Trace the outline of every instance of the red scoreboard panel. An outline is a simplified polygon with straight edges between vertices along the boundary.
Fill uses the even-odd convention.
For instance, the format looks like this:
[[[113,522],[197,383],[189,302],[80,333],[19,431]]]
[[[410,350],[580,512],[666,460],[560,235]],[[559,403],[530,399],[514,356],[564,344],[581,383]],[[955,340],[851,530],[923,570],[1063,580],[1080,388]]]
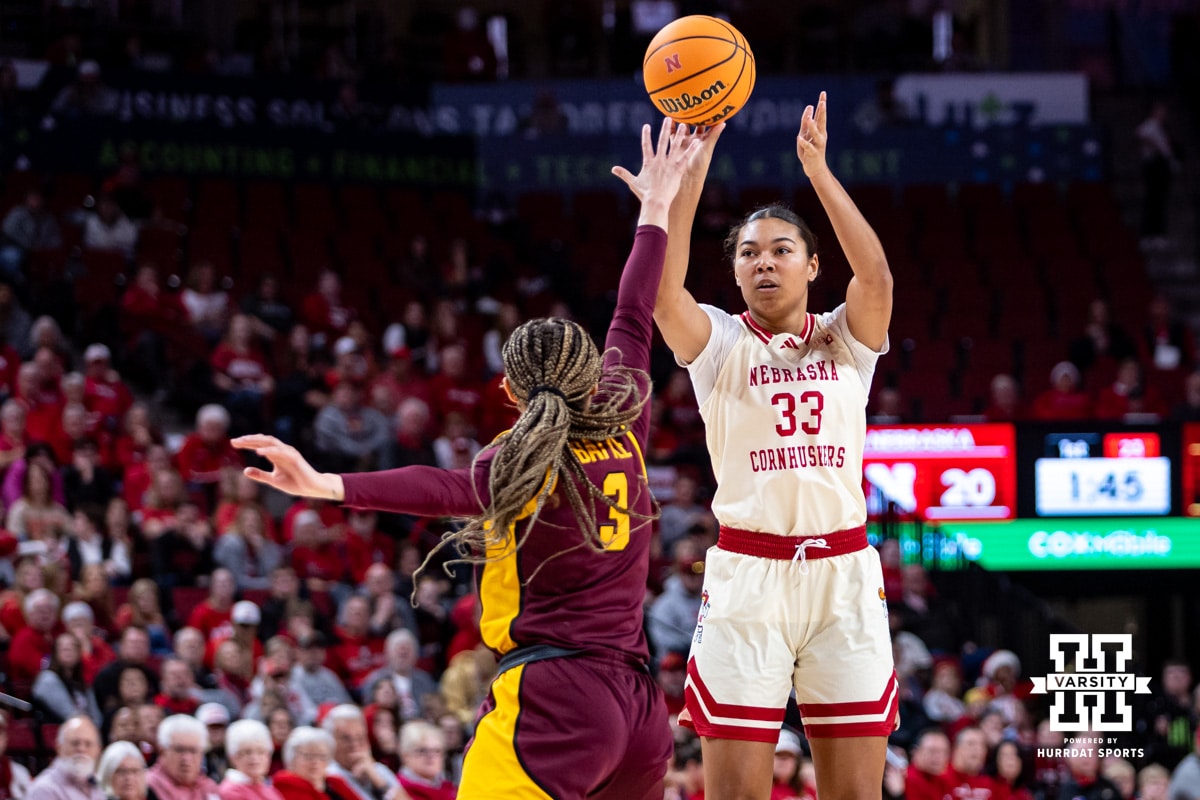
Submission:
[[[1014,426],[1008,424],[968,424],[964,425],[868,425],[864,459],[864,490],[867,496],[869,513],[874,519],[892,504],[904,515],[930,521],[1005,520],[1016,518],[1016,439]]]
[[[1188,516],[1200,517],[1200,423],[1183,424],[1182,431],[1182,449],[1183,453],[1182,464],[1183,513]]]

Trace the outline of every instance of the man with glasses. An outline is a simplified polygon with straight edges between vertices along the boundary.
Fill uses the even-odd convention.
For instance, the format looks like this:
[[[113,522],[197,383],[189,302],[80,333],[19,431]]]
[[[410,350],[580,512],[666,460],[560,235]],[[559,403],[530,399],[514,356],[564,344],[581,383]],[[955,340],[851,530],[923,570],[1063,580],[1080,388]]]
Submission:
[[[350,704],[342,704],[330,710],[322,723],[322,728],[332,736],[334,741],[333,760],[327,767],[327,786],[346,800],[409,800],[408,796],[400,786],[397,776],[385,766],[375,761],[371,753],[366,721],[360,708]]]
[[[99,733],[93,721],[87,716],[75,716],[63,723],[59,729],[56,742],[56,758],[50,767],[40,774],[33,782],[26,796],[26,800],[105,800],[105,795],[95,781],[96,764],[101,752]]]
[[[399,743],[402,766],[399,776],[401,785],[414,800],[455,800],[456,788],[445,776],[446,738],[442,729],[422,720],[407,722],[401,729]]]
[[[192,716],[174,715],[164,720],[158,728],[157,736],[159,755],[154,767],[148,772],[147,783],[160,800],[218,800],[218,785],[202,772],[205,752],[208,746],[208,733],[204,723]]]

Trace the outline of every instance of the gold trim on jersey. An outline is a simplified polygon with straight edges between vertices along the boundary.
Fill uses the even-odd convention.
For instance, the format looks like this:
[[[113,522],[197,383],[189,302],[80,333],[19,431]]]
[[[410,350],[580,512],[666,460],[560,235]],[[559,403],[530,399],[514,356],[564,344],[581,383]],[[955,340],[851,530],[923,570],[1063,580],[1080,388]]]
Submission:
[[[489,800],[500,797],[518,800],[551,800],[550,796],[529,776],[522,764],[515,745],[517,723],[521,712],[519,692],[523,672],[527,665],[520,665],[501,674],[492,682],[491,693],[496,706],[480,720],[463,766],[463,774],[457,797],[461,800]]]

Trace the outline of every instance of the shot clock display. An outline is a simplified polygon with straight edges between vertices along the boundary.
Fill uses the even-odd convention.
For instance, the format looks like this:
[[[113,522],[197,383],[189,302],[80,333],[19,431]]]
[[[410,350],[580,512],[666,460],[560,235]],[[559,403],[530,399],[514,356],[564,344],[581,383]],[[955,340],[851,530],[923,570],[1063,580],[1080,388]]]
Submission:
[[[1167,516],[1173,512],[1171,461],[1164,453],[1160,433],[1153,431],[1078,431],[1045,433],[1042,456],[1036,459],[1034,466],[1034,503],[1036,516],[1043,517],[1114,516]]]

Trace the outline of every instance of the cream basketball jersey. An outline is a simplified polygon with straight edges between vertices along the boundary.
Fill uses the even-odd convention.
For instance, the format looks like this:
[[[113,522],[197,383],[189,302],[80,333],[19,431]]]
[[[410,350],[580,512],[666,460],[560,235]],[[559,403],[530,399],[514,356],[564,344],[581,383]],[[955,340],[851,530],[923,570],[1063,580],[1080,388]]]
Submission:
[[[734,316],[709,305],[701,305],[712,321],[712,333],[703,351],[688,367],[703,420],[717,484],[712,510],[722,526],[789,536],[815,536],[864,525],[867,516],[861,483],[866,406],[876,361],[888,348],[877,353],[854,339],[848,328],[845,303],[828,313],[807,315],[805,329],[800,335],[770,333],[754,322],[748,311]]]

